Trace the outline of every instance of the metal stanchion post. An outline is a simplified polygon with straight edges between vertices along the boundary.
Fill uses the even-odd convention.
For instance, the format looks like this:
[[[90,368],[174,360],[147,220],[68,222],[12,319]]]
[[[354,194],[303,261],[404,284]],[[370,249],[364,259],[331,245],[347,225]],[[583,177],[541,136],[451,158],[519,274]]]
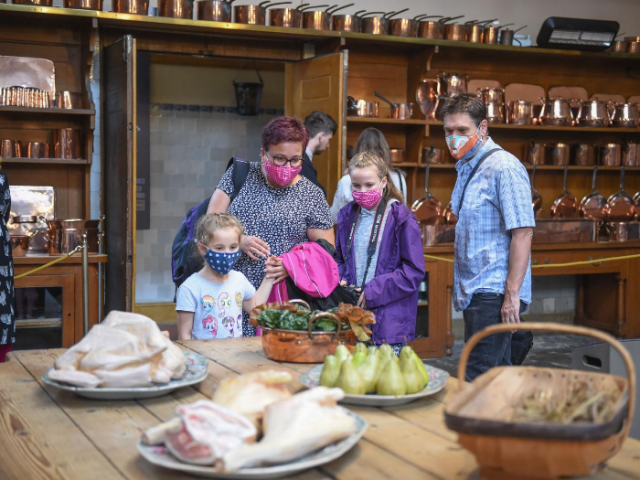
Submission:
[[[83,232],[82,238],[83,242],[82,257],[82,264],[83,286],[83,311],[84,331],[84,335],[86,335],[89,329],[89,294],[88,251],[87,234]]]

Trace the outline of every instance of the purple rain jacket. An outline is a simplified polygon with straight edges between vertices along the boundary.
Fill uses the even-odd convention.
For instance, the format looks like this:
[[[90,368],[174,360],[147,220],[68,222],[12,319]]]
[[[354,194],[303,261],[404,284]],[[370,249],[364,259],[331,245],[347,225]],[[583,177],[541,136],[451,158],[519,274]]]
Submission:
[[[372,339],[374,344],[407,342],[415,339],[415,333],[419,286],[425,275],[425,265],[422,242],[418,224],[414,215],[405,205],[399,202],[394,202],[390,209],[379,246],[380,251],[375,276],[365,287],[365,296],[368,309],[374,312],[376,319],[376,324],[372,326]],[[346,265],[345,260],[350,230],[360,208],[355,202],[351,202],[341,209],[338,216],[336,243],[336,258],[341,279],[346,279],[349,284],[356,285],[355,255],[351,254]]]

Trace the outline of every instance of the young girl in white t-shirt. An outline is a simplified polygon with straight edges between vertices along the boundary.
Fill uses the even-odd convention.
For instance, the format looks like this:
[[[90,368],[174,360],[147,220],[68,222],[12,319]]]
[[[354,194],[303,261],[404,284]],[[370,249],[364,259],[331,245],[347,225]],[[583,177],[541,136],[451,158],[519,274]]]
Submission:
[[[242,310],[249,312],[256,306],[266,303],[273,287],[273,278],[265,278],[257,291],[242,273],[231,270],[241,253],[240,242],[243,230],[242,224],[237,217],[224,213],[217,213],[203,216],[198,223],[195,236],[198,250],[205,260],[203,268],[189,277],[178,289],[176,309],[177,313],[178,336],[180,340],[242,337]]]

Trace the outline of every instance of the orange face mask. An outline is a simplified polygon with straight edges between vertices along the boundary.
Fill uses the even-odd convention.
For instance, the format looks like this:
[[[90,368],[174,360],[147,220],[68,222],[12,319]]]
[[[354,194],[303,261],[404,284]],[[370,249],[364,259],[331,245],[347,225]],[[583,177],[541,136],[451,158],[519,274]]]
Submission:
[[[473,157],[482,144],[479,135],[479,126],[475,134],[471,136],[461,135],[451,135],[446,137],[447,145],[453,158],[457,160],[467,160]]]

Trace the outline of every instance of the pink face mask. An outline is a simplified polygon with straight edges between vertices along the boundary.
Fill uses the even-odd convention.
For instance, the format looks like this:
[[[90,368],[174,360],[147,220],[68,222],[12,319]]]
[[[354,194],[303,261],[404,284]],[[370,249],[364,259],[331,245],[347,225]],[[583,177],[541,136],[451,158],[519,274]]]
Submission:
[[[291,167],[287,165],[283,166],[277,166],[268,161],[263,163],[268,179],[281,187],[288,187],[294,179],[301,171],[303,167]]]
[[[352,191],[353,197],[357,204],[366,209],[370,210],[376,206],[382,199],[382,189],[375,189],[374,190],[364,191]]]

